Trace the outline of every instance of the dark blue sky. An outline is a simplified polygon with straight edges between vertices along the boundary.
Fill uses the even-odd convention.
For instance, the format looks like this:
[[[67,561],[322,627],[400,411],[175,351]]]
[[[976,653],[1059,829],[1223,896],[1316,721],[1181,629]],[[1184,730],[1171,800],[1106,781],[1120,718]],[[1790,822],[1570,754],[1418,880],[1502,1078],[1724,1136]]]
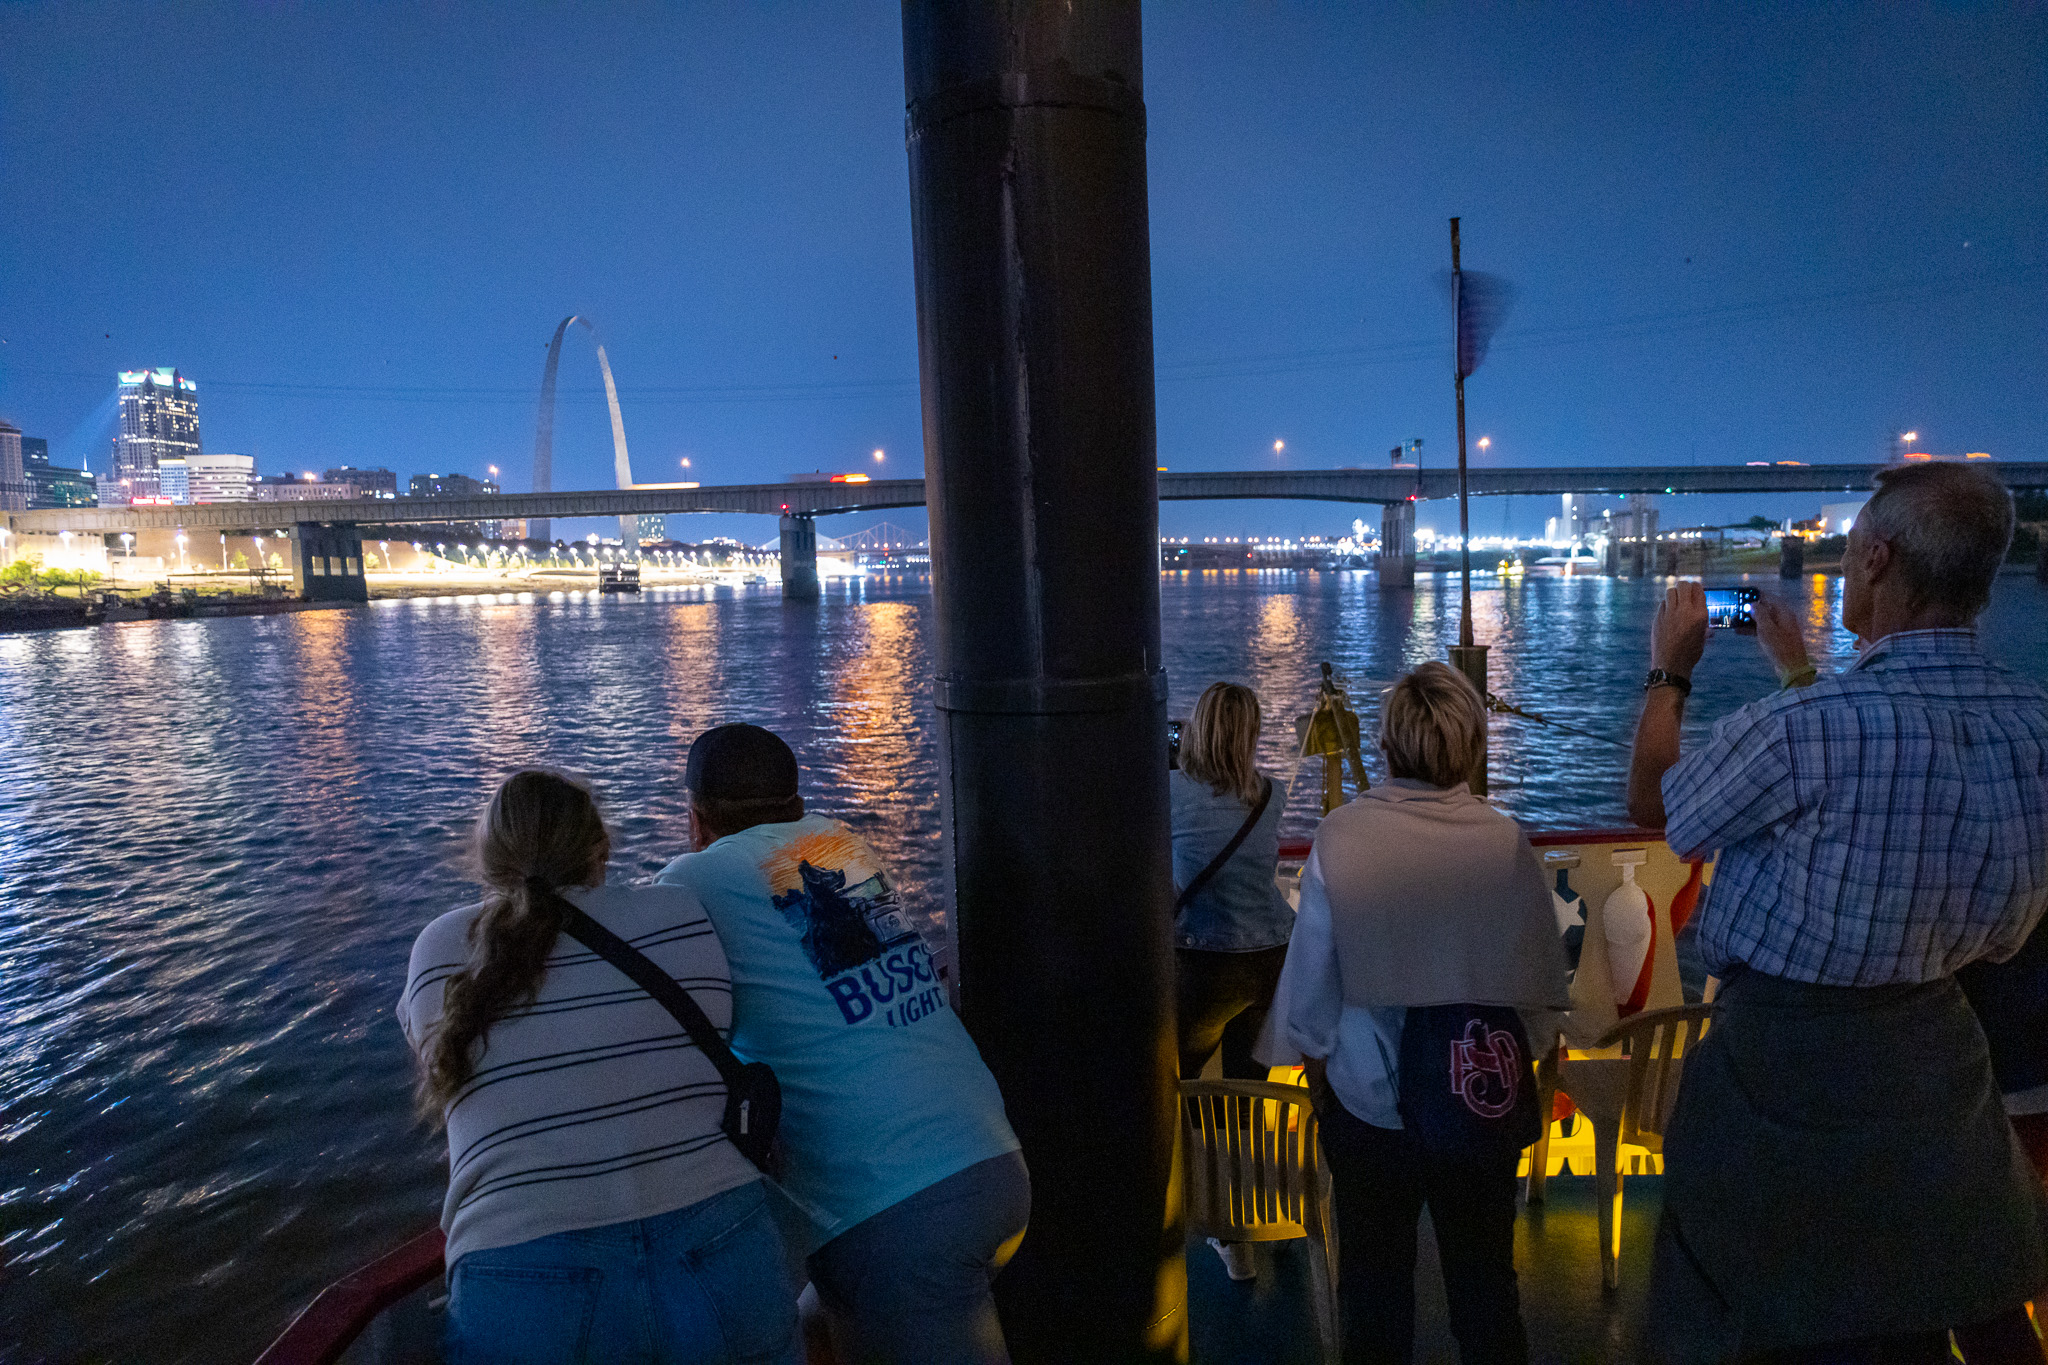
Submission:
[[[0,414],[103,469],[114,371],[175,364],[198,382],[207,448],[255,453],[264,471],[347,463],[527,476],[544,342],[570,311],[596,319],[619,379],[637,478],[673,478],[685,453],[705,482],[761,481],[812,468],[921,467],[898,10],[871,4],[624,6],[6,5],[0,27]],[[1455,454],[1446,311],[1447,216],[1463,214],[1467,260],[1520,286],[1508,329],[1469,388],[1471,435],[1491,435],[1490,463],[1586,464],[1879,459],[1891,431],[1917,427],[1927,448],[2039,459],[2048,413],[2048,8],[1976,6],[1328,6],[1175,3],[1148,8],[1147,59],[1160,462],[1179,469],[1377,464],[1401,438],[1421,436],[1432,465]],[[608,485],[609,441],[592,351],[576,338],[565,352],[556,485]],[[1162,526],[1176,535],[1339,530],[1351,508],[1263,504],[1165,506]],[[1817,498],[1667,501],[1666,523],[1810,511]],[[677,531],[770,536],[765,519],[698,518]],[[1513,521],[1532,530],[1553,505],[1520,499]],[[1486,504],[1474,529],[1499,530],[1500,505]]]

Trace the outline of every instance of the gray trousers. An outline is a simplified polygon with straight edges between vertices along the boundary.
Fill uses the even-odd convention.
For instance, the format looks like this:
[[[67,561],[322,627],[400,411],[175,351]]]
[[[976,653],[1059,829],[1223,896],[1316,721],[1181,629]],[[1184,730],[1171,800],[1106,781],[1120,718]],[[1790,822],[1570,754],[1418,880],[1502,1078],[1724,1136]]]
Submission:
[[[1015,1152],[977,1163],[906,1198],[833,1238],[807,1259],[812,1281],[829,1316],[835,1353],[845,1365],[1008,1365],[1009,1357],[993,1299],[992,1282],[1030,1218],[1030,1183],[1023,1157]]]

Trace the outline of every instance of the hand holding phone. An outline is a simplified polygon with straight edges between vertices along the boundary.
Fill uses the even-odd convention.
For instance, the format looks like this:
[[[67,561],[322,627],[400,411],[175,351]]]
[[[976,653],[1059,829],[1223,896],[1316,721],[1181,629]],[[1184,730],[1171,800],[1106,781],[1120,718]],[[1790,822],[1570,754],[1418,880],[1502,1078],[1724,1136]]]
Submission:
[[[1760,599],[1756,607],[1758,643],[1782,680],[1812,667],[1798,616],[1777,600],[1766,597]]]

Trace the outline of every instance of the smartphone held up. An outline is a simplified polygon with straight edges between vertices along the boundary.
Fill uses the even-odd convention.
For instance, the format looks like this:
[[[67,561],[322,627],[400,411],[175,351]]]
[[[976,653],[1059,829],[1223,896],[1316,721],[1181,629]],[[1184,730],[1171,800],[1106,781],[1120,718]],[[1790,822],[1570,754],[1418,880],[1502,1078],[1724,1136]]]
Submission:
[[[1731,629],[1744,633],[1754,633],[1756,626],[1755,606],[1759,595],[1757,589],[1747,588],[1709,589],[1704,593],[1708,616],[1708,627],[1718,629]]]

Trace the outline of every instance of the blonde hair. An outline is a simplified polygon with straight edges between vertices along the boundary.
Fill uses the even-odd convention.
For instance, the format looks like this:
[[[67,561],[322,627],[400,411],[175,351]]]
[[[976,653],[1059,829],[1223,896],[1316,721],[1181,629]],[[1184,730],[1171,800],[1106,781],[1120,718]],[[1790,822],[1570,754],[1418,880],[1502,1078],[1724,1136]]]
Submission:
[[[1379,739],[1392,776],[1449,788],[1468,781],[1484,759],[1487,734],[1485,703],[1475,686],[1463,675],[1442,662],[1424,663],[1402,678],[1384,697]]]
[[[1260,705],[1254,691],[1238,683],[1218,682],[1206,689],[1197,702],[1182,739],[1179,763],[1190,778],[1209,784],[1218,795],[1232,794],[1248,806],[1257,802],[1264,791],[1264,780],[1255,763],[1256,746],[1261,727]]]

